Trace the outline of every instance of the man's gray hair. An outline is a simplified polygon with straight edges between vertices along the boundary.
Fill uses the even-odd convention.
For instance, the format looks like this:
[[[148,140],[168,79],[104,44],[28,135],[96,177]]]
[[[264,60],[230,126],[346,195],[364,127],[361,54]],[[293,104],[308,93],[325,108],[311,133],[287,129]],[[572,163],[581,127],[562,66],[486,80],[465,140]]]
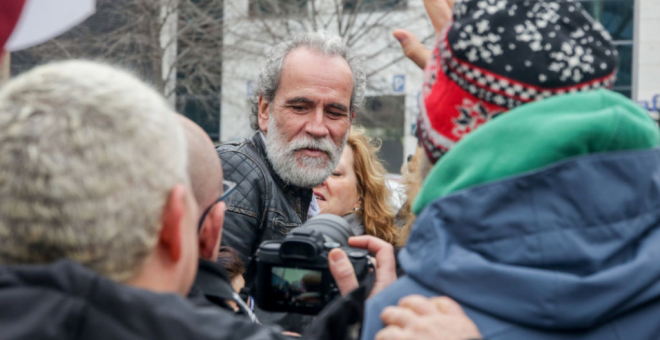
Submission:
[[[304,47],[328,56],[339,56],[346,60],[351,69],[353,77],[353,88],[350,105],[350,112],[358,112],[363,103],[365,94],[366,75],[358,58],[352,54],[350,48],[343,43],[341,37],[322,31],[311,31],[297,34],[272,48],[261,68],[254,90],[254,94],[251,99],[252,105],[250,124],[252,129],[259,130],[258,121],[258,100],[261,95],[267,102],[272,103],[278,89],[284,60],[289,53],[300,47]]]
[[[186,162],[186,145],[183,133],[174,113],[168,108],[162,96],[130,74],[106,65],[83,61],[68,61],[41,66],[8,82],[0,90],[0,264],[44,264],[67,258],[82,264],[103,275],[118,281],[126,281],[135,276],[156,245],[164,206],[170,191],[177,183],[187,183]]]

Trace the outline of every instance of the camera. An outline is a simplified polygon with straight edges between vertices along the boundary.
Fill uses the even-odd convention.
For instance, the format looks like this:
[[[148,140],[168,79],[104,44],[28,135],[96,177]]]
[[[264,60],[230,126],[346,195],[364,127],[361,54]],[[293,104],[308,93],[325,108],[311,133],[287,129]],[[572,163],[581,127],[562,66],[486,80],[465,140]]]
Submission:
[[[263,242],[258,249],[256,261],[257,266],[256,299],[257,304],[261,309],[269,311],[290,312],[316,315],[340,293],[328,267],[328,252],[336,247],[344,250],[352,264],[359,282],[366,278],[372,267],[366,250],[348,247],[348,238],[354,235],[347,222],[337,215],[322,214],[308,221],[300,227],[293,229],[283,240]]]

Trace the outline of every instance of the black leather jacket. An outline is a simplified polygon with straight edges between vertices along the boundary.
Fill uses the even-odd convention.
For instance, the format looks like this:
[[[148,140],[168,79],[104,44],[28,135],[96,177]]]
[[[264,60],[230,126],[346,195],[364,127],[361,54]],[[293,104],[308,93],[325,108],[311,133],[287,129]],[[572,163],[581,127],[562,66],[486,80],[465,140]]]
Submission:
[[[236,292],[235,292],[228,275],[226,271],[220,264],[202,259],[200,258],[196,277],[192,287],[188,295],[188,299],[196,305],[204,307],[209,306],[214,306],[244,316],[252,322],[258,323],[258,320],[252,311]],[[238,309],[236,311],[227,301],[233,301]]]
[[[283,239],[292,229],[302,225],[306,220],[313,193],[312,189],[287,185],[275,172],[267,157],[264,143],[258,131],[250,139],[223,144],[216,149],[221,159],[225,179],[238,183],[236,191],[231,195],[225,217],[222,239],[222,244],[234,248],[246,266],[245,280],[247,289],[254,295],[253,289],[256,285],[256,262],[253,257],[262,241]],[[256,308],[255,312],[263,324],[278,324],[286,330],[300,333],[311,320],[310,317],[292,313],[267,313]]]
[[[246,287],[250,288],[254,286],[254,280],[256,273],[255,263],[252,258],[261,243],[266,240],[277,240],[282,239],[294,228],[303,224],[306,220],[313,193],[312,189],[288,185],[276,174],[267,158],[264,143],[258,131],[251,138],[242,141],[223,144],[217,148],[217,152],[221,159],[224,173],[224,179],[237,182],[237,189],[230,197],[225,218],[222,244],[234,248],[239,254],[246,266]]]

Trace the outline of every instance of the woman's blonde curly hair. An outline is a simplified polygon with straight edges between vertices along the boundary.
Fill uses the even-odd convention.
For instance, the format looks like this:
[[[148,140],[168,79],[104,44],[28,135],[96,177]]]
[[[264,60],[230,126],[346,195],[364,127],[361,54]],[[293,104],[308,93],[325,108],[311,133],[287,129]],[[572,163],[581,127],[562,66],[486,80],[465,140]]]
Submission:
[[[358,194],[362,202],[362,206],[357,212],[364,226],[366,234],[378,237],[392,244],[396,242],[398,235],[398,230],[395,226],[395,212],[390,203],[391,192],[386,183],[386,171],[376,153],[380,148],[380,141],[372,139],[364,134],[364,129],[353,127],[348,138],[347,145],[351,147],[354,154],[354,170],[356,174]]]

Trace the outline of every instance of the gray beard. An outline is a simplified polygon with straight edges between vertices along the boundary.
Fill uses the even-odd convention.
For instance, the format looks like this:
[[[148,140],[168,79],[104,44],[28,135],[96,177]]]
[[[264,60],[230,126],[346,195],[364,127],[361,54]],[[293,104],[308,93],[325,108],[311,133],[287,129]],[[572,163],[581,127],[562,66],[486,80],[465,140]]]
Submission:
[[[306,188],[312,188],[321,184],[330,176],[338,164],[340,159],[349,134],[347,133],[340,146],[336,146],[330,138],[316,139],[310,136],[299,137],[287,143],[285,137],[279,129],[272,114],[268,123],[268,130],[266,136],[266,148],[267,156],[272,165],[274,170],[284,182],[288,184]],[[311,148],[320,150],[326,153],[329,158],[319,157],[298,156],[294,152],[306,148]]]

